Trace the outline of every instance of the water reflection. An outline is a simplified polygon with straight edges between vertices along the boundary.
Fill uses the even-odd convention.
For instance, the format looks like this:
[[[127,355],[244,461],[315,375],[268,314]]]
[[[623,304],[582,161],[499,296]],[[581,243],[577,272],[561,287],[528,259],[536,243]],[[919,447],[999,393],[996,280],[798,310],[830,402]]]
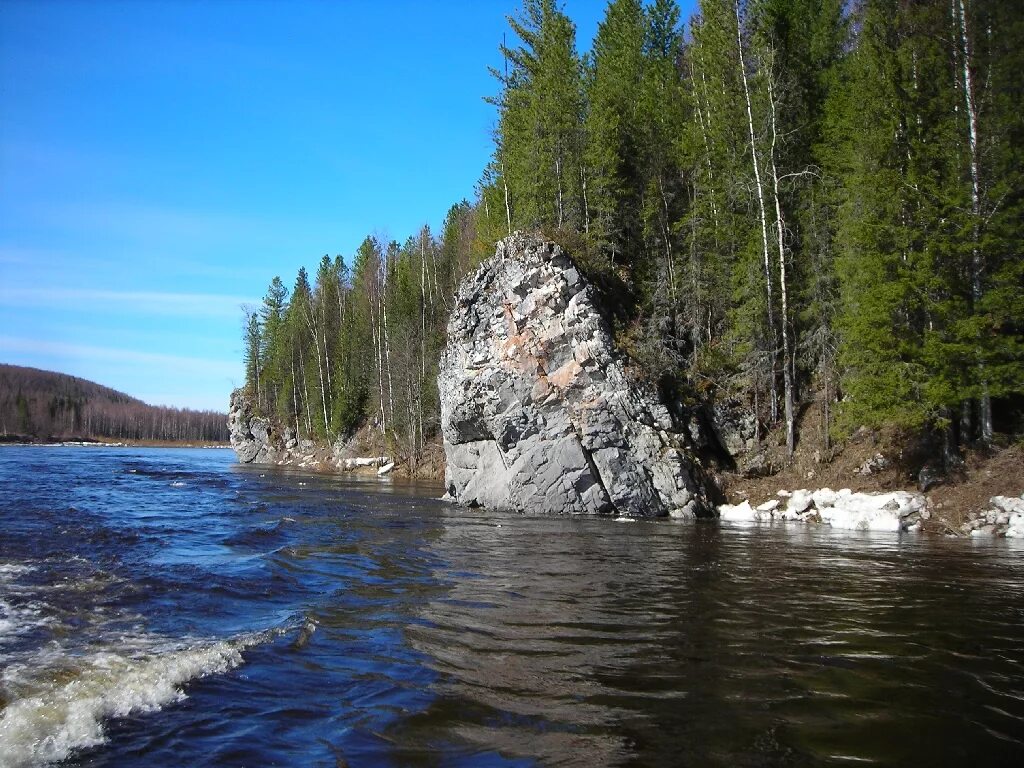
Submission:
[[[71,740],[67,764],[147,768],[151,765],[637,766],[902,765],[1024,765],[1024,542],[948,540],[886,534],[840,533],[799,526],[751,526],[508,516],[458,509],[433,500],[440,488],[230,465],[222,452],[23,450],[0,451],[0,608],[10,630],[0,642],[0,711],[115,654],[146,665],[170,652],[208,656],[211,649],[245,646],[236,668],[202,667],[183,684],[185,701],[169,688],[156,709],[113,718],[104,706],[92,706],[92,723],[105,729],[103,740]],[[138,692],[115,683],[111,695]],[[266,642],[238,644],[257,632]]]
[[[510,518],[452,511],[432,548],[449,566],[435,576],[452,586],[418,612],[428,623],[410,628],[409,639],[440,675],[438,700],[420,717],[402,725],[405,736],[418,739],[440,724],[477,745],[560,765],[652,764],[753,765],[845,763],[958,765],[982,748],[990,764],[1010,763],[1024,755],[1024,700],[1020,675],[1024,649],[1023,625],[1022,561],[991,551],[980,556],[959,542],[891,536],[839,535],[800,528],[751,528],[578,520]]]

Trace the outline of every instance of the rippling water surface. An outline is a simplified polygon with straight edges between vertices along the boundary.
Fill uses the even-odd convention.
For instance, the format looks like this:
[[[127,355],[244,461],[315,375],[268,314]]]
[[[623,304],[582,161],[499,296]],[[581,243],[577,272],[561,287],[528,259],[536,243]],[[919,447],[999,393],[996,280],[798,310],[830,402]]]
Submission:
[[[0,449],[0,767],[63,763],[87,766],[531,766],[1024,765],[1024,549],[1019,542],[964,540],[670,521],[623,523],[607,519],[523,518],[453,508],[432,500],[440,488],[238,467],[229,451],[11,447]]]

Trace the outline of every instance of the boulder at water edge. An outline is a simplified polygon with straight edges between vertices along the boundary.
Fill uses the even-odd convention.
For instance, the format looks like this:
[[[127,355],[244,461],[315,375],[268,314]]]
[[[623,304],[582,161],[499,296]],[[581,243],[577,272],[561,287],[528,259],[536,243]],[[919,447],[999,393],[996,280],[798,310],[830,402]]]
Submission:
[[[714,513],[704,475],[691,450],[688,434],[651,389],[629,378],[621,356],[614,350],[608,325],[598,310],[596,293],[557,245],[517,232],[499,243],[495,254],[461,284],[449,322],[447,347],[442,357],[439,379],[448,497],[459,503],[533,513],[603,513],[636,516],[690,516]]]

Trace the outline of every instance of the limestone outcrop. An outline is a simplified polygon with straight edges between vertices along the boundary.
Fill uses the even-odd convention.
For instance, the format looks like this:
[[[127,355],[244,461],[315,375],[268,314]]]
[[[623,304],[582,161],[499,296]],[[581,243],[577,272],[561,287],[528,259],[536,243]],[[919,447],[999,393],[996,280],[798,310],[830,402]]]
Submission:
[[[633,516],[688,516],[714,514],[706,479],[692,449],[692,437],[652,390],[628,376],[625,360],[614,349],[609,327],[599,310],[595,291],[557,244],[517,232],[499,243],[495,254],[461,284],[448,325],[448,343],[440,364],[439,383],[448,498],[460,503],[531,513],[602,513]]]
[[[268,419],[255,415],[253,407],[242,390],[235,390],[230,397],[228,416],[228,423],[230,443],[240,463],[268,464],[277,462],[285,446],[275,439],[273,426]]]

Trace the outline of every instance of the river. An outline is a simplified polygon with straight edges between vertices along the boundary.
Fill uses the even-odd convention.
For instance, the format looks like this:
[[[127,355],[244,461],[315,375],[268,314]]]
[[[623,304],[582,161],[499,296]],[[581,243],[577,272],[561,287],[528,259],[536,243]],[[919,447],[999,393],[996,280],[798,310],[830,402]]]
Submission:
[[[910,534],[840,533],[798,526],[512,516],[455,508],[434,500],[441,488],[236,465],[231,451],[72,447],[4,447],[0,460],[0,765],[137,766],[597,766],[1024,765],[1024,544],[1008,540],[954,540]]]

